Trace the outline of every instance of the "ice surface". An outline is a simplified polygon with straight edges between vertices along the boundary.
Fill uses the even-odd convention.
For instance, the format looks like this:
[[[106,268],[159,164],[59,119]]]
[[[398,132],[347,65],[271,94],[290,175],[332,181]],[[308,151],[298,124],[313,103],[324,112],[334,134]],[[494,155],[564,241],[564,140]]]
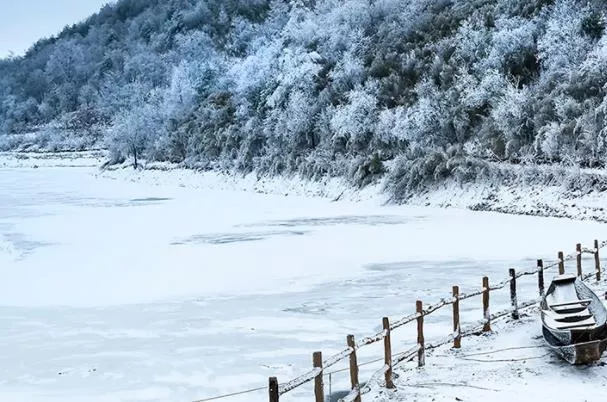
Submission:
[[[414,207],[380,206],[378,201],[350,202],[307,197],[267,195],[246,192],[137,182],[98,176],[95,167],[56,168],[42,166],[37,169],[0,167],[0,401],[186,401],[265,385],[272,374],[284,382],[310,368],[312,351],[322,350],[326,356],[345,347],[345,334],[369,335],[379,331],[382,315],[397,319],[412,312],[417,297],[429,304],[450,295],[451,285],[459,284],[463,293],[480,288],[482,275],[488,275],[493,283],[505,278],[509,267],[533,268],[536,258],[555,259],[558,248],[573,251],[576,241],[590,247],[593,238],[607,238],[607,225],[589,222]],[[450,312],[443,308],[426,321],[427,339],[451,333]],[[409,328],[393,332],[395,352],[411,346],[416,341]],[[474,299],[461,305],[463,319],[482,319],[480,301]],[[535,295],[535,278],[521,279],[520,301]],[[507,293],[494,294],[491,301],[493,312],[508,305]],[[310,386],[294,391],[287,400],[310,400]],[[359,361],[381,356],[381,346],[362,351]],[[265,391],[231,400],[264,400]],[[335,390],[347,383],[347,377],[335,378]],[[361,369],[361,381],[378,368]]]

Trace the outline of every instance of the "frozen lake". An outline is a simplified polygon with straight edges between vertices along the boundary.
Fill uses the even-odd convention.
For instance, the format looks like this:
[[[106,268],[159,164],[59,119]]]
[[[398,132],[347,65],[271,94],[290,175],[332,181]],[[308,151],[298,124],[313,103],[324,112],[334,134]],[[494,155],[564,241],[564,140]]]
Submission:
[[[326,356],[341,349],[349,332],[359,337],[377,332],[383,315],[395,320],[412,312],[417,298],[431,304],[446,296],[455,283],[465,292],[477,289],[484,274],[494,282],[505,278],[509,267],[532,268],[537,258],[554,259],[559,248],[571,253],[577,241],[589,246],[594,238],[607,239],[607,225],[558,219],[512,216],[456,210],[386,206],[373,202],[334,202],[330,200],[160,186],[96,177],[94,168],[0,168],[0,401],[188,401],[266,385],[269,375],[285,382],[310,367],[312,351],[321,350]],[[446,335],[451,330],[447,308],[427,320],[427,338]],[[405,328],[394,334],[394,352],[414,344],[415,337]],[[464,319],[481,319],[480,300],[463,303]],[[521,301],[535,295],[535,278],[522,279]],[[310,400],[310,385],[289,395],[285,400]],[[505,292],[492,297],[492,311],[508,306]],[[263,391],[226,401],[264,400],[267,391]],[[378,346],[359,356],[359,362],[382,356]],[[333,380],[333,391],[348,383],[345,372]],[[366,368],[361,371],[361,381],[368,377]]]

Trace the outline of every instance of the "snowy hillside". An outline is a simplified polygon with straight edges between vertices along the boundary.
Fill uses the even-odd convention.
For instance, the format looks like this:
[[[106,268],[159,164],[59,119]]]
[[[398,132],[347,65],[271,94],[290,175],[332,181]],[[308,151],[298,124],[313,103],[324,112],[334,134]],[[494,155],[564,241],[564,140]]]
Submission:
[[[243,0],[121,0],[86,20],[65,29],[56,37],[39,41],[24,57],[0,61],[0,148],[86,149],[95,146],[109,147],[114,163],[129,158],[176,162],[191,166],[267,174],[297,173],[307,178],[343,177],[356,185],[365,185],[387,175],[389,182],[388,190],[395,199],[404,199],[431,184],[451,178],[464,184],[494,174],[495,161],[526,165],[546,164],[585,168],[602,168],[607,157],[605,97],[607,38],[604,34],[605,2],[570,0],[317,0],[311,1]]]

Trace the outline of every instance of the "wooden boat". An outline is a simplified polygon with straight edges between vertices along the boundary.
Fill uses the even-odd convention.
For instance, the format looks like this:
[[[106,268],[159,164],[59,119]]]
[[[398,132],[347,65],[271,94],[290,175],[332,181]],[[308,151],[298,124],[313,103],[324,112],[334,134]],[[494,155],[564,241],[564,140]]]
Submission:
[[[571,364],[586,364],[599,360],[607,345],[607,310],[595,293],[584,284],[582,280],[573,275],[559,275],[553,279],[541,302],[541,309],[542,329],[544,338],[549,347],[556,351],[559,355]]]

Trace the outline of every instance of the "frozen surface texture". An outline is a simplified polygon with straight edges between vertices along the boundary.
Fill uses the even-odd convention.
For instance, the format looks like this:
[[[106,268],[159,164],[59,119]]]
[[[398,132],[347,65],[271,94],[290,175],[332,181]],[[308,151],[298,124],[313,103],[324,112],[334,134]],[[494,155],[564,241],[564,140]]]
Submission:
[[[213,189],[212,176],[179,171],[142,173],[100,172],[91,157],[57,164],[17,160],[6,158],[0,166],[0,400],[9,402],[102,401],[186,401],[263,386],[272,374],[284,382],[310,368],[312,351],[321,350],[328,356],[344,347],[346,334],[369,335],[380,329],[382,315],[397,319],[412,312],[416,298],[430,304],[448,295],[454,283],[465,293],[479,288],[483,274],[495,282],[505,278],[509,267],[531,268],[537,258],[555,259],[557,250],[573,251],[576,241],[590,247],[593,238],[607,239],[607,226],[602,223],[412,206],[382,206],[381,197],[363,197],[358,201],[283,195],[296,185],[284,184],[285,193],[257,194],[215,178],[218,189]],[[589,400],[603,390],[605,370],[598,366],[580,370],[562,366],[552,355],[526,363],[477,363],[458,359],[456,353],[445,348],[428,357],[426,370],[400,370],[398,384],[403,400],[453,400],[463,391],[464,400],[494,399],[501,395],[513,396],[520,385],[532,401],[548,392],[564,400]],[[533,314],[516,324],[506,324],[490,337],[464,341],[463,354],[502,347],[541,345],[538,314]],[[433,314],[426,324],[427,340],[450,333],[451,313],[445,309]],[[394,332],[394,351],[410,347],[415,339],[410,327]],[[462,303],[462,319],[470,322],[481,318],[480,300]],[[520,280],[519,300],[535,297],[535,279]],[[508,292],[496,293],[491,300],[492,312],[508,307]],[[284,400],[311,400],[311,386],[303,386]],[[335,394],[347,388],[347,372],[331,378]],[[382,356],[380,345],[360,353],[360,363]],[[229,399],[230,401],[265,400],[266,391]],[[541,356],[547,349],[517,351],[508,357]],[[378,368],[372,365],[361,368],[361,381]],[[442,385],[436,383],[467,383],[478,388]]]

